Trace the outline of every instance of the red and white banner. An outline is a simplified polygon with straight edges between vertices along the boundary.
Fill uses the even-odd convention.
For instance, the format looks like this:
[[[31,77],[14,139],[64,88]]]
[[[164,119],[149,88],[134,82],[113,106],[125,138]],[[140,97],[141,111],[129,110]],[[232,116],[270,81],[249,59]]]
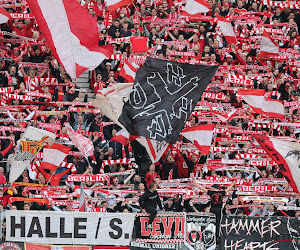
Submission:
[[[71,149],[71,148],[64,145],[54,143],[52,146],[46,145],[43,150],[43,158],[42,167],[51,170],[56,171],[68,154],[68,153]]]
[[[85,71],[89,69],[91,70],[97,67],[104,59],[112,54],[112,46],[102,48],[98,46],[99,37],[97,23],[92,17],[77,1],[71,0],[53,0],[50,2],[46,0],[28,0],[27,3],[28,3],[33,14],[36,18],[38,25],[45,37],[48,45],[55,56],[64,67],[69,75],[74,79],[79,76]]]
[[[279,47],[274,41],[269,34],[265,31],[263,31],[263,34],[261,42],[261,46],[259,56],[259,58],[271,58],[275,56],[279,56]]]
[[[230,44],[236,44],[237,42],[233,28],[230,21],[228,21],[223,17],[219,16],[218,18],[218,22],[217,23],[220,28],[220,30],[223,34],[226,39],[227,43]]]
[[[114,13],[117,10],[123,6],[131,4],[133,2],[130,0],[106,0],[106,4],[107,8],[110,13]]]
[[[1,25],[3,23],[9,22],[8,21],[11,17],[11,16],[7,11],[2,8],[0,8],[0,21]]]
[[[137,71],[140,67],[140,66],[133,62],[129,62],[128,60],[125,60],[122,69],[121,69],[119,74],[129,83],[134,82],[135,76]]]
[[[209,150],[212,142],[212,138],[214,131],[214,124],[208,124],[206,125],[199,125],[184,129],[181,131],[181,135],[183,136],[190,141],[200,150],[202,154],[209,154]]]
[[[278,118],[283,120],[285,116],[284,113],[284,107],[283,102],[277,100],[271,99],[265,99],[264,94],[265,96],[265,90],[263,89],[245,90],[241,90],[241,89],[236,93],[239,95],[250,105],[254,112],[261,114],[265,114],[269,116],[269,117]]]
[[[186,4],[182,12],[182,16],[186,16],[191,17],[189,16],[196,17],[201,17],[203,13],[207,13],[211,8],[207,1],[203,0],[187,0],[186,3]]]

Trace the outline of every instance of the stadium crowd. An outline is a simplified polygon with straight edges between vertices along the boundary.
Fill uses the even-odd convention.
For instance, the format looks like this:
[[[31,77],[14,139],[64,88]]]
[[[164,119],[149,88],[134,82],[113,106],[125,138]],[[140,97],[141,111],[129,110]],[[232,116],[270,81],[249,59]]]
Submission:
[[[84,182],[87,212],[142,212],[146,204],[139,204],[139,197],[149,186],[153,189],[167,189],[166,194],[159,192],[162,204],[158,201],[161,210],[172,212],[186,211],[190,212],[211,211],[220,219],[222,215],[275,216],[300,216],[299,197],[288,184],[279,168],[261,148],[248,131],[261,131],[265,134],[291,141],[298,141],[300,133],[299,113],[298,106],[288,104],[299,100],[299,90],[300,64],[297,60],[300,54],[300,6],[291,2],[281,6],[274,1],[232,0],[207,0],[212,9],[199,19],[180,15],[186,2],[182,0],[135,1],[113,13],[108,13],[104,0],[77,0],[96,21],[99,28],[99,45],[113,44],[114,56],[108,58],[91,73],[90,86],[95,95],[108,86],[126,81],[127,75],[120,72],[127,62],[141,66],[145,55],[173,61],[195,64],[217,64],[221,66],[212,80],[186,125],[190,127],[200,124],[217,124],[209,154],[205,155],[183,137],[154,165],[146,151],[136,140],[125,146],[119,142],[111,140],[121,128],[90,104],[87,92],[80,89],[54,57],[34,19],[13,19],[1,25],[0,68],[0,87],[13,87],[13,93],[1,93],[0,121],[1,141],[0,184],[4,185],[0,192],[1,221],[5,232],[5,210],[52,210],[75,211],[79,209],[80,182],[67,182],[67,176],[73,174],[110,174],[110,181],[106,183]],[[10,169],[10,163],[14,155],[14,147],[29,124],[55,133],[60,143],[73,148],[64,164],[54,172],[41,168],[42,154],[38,155],[17,180],[22,183],[33,183],[52,186],[54,194],[60,193],[56,200],[63,201],[62,205],[51,203],[55,198],[46,198],[47,202],[36,202],[20,200],[15,198],[41,198],[48,197],[44,190],[28,186],[13,186],[13,195],[9,194],[7,185]],[[282,101],[286,104],[284,121],[253,112],[236,93],[240,89],[264,89],[268,97]],[[87,161],[71,142],[64,125],[68,121],[72,128],[92,140],[95,148],[94,156]],[[273,35],[282,52],[278,58],[258,58],[263,27]],[[236,44],[229,44],[217,25],[219,16],[231,21],[237,40]],[[11,1],[1,1],[1,6],[11,13],[31,13],[26,1]],[[127,37],[143,36],[148,38],[148,50],[134,55]],[[235,108],[239,108],[234,117],[222,124],[213,111],[228,113]],[[254,191],[256,199],[250,199],[253,193],[240,189],[244,184],[260,186],[259,192]],[[174,188],[190,190],[193,194],[171,192]],[[295,210],[278,210],[279,205],[295,206]],[[267,201],[262,197],[275,195],[282,199]],[[238,160],[239,167],[227,171],[227,166],[236,164]],[[227,78],[237,78],[235,82]],[[286,126],[277,123],[285,122]]]

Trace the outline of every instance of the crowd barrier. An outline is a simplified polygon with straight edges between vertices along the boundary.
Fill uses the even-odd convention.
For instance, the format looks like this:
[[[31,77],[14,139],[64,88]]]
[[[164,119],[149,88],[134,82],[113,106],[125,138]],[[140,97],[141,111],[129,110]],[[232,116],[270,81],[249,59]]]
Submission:
[[[14,211],[6,211],[6,241],[0,244],[0,249],[29,250],[48,250],[57,249],[61,250],[124,249],[137,250],[162,249],[185,250],[212,250],[216,248],[216,220],[214,214],[204,213],[159,213],[154,220],[152,230],[147,227],[149,219],[147,214],[121,213],[89,213],[73,212],[25,211]],[[232,216],[224,217],[220,225],[221,233],[219,249],[231,250],[236,249],[300,249],[300,218],[284,217],[241,217]]]

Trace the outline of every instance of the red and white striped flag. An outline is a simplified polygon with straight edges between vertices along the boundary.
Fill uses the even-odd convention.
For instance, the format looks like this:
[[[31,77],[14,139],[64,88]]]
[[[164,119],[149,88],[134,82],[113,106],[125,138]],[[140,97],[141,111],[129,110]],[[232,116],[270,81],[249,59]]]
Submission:
[[[61,144],[56,144],[56,143],[51,146],[47,145],[46,145],[43,150],[43,158],[42,167],[51,170],[56,171],[68,154],[68,153],[71,149],[71,148]]]
[[[233,28],[230,21],[228,21],[223,17],[218,17],[218,21],[217,23],[220,28],[221,31],[226,39],[227,43],[230,44],[236,44],[237,42]]]
[[[183,136],[190,141],[200,150],[202,154],[209,154],[210,147],[212,142],[212,138],[214,131],[214,124],[208,124],[206,125],[199,125],[184,129],[181,132],[182,136]]]
[[[127,145],[129,141],[131,141],[137,138],[136,136],[131,136],[128,131],[124,128],[122,129],[118,132],[117,133],[117,134],[112,137],[111,141],[117,141],[123,145]]]
[[[209,103],[208,102],[209,107],[214,114],[224,123],[231,119],[231,118],[235,116],[235,115],[239,109],[233,109],[232,111],[228,112],[213,110],[213,109]]]
[[[250,105],[254,112],[261,114],[262,113],[267,115],[270,117],[275,118],[284,119],[285,115],[284,114],[284,105],[282,101],[277,100],[273,99],[269,99],[269,98],[265,99],[264,94],[265,96],[265,91],[264,89],[260,89],[246,90],[239,89],[237,93],[239,95]]]
[[[5,10],[2,8],[0,8],[0,21],[1,25],[3,23],[9,22],[8,21],[11,17],[9,13]]]
[[[258,56],[258,58],[270,58],[279,56],[279,47],[274,41],[269,34],[265,31],[263,31],[263,34],[261,42],[260,52]]]
[[[125,60],[124,64],[119,73],[128,83],[134,82],[135,76],[137,71],[140,67],[140,66],[133,62],[129,62],[128,60]]]
[[[211,8],[207,1],[203,0],[187,0],[186,4],[182,12],[182,16],[194,16],[194,17],[198,16],[202,16],[203,13],[207,13]]]
[[[107,8],[110,13],[114,13],[115,11],[123,6],[128,5],[132,3],[132,0],[106,0],[106,4]]]
[[[32,12],[35,17],[39,27],[43,33],[50,48],[56,58],[64,67],[67,73],[74,79],[80,76],[84,71],[96,68],[106,58],[110,56],[113,52],[112,46],[106,47],[98,47],[99,36],[98,29],[95,19],[75,0],[28,0],[27,2],[29,5]]]

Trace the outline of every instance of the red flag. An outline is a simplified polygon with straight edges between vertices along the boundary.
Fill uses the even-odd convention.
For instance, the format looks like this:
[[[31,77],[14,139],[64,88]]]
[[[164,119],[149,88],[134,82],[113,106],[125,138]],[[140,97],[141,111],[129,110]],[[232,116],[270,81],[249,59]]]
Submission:
[[[35,17],[40,29],[45,36],[48,45],[56,58],[64,67],[69,75],[74,79],[79,76],[85,71],[95,69],[106,58],[110,56],[113,52],[112,46],[106,47],[98,47],[99,36],[97,24],[90,14],[75,0],[27,0],[30,8]]]
[[[148,50],[148,38],[146,37],[130,37],[130,41],[132,45],[132,52],[135,53],[139,53],[144,52]]]
[[[229,112],[219,111],[213,110],[213,108],[212,108],[210,103],[208,103],[208,105],[211,111],[224,123],[231,119],[231,118],[235,116],[235,115],[239,109],[235,109]]]
[[[132,141],[136,139],[137,138],[139,137],[135,136],[131,136],[127,130],[123,128],[124,129],[122,129],[118,132],[117,133],[117,134],[112,137],[111,141],[117,141],[123,145],[127,145],[129,141]]]
[[[132,0],[106,0],[106,4],[107,8],[110,13],[114,13],[115,11],[123,6],[128,5],[132,3]]]
[[[173,178],[173,169],[172,169],[169,171],[168,180],[172,180]]]
[[[218,17],[218,26],[219,26],[221,31],[226,39],[226,40],[228,44],[236,44],[237,42],[233,28],[230,21],[228,21],[223,17]]]
[[[263,31],[263,34],[261,42],[260,52],[258,58],[270,58],[274,57],[279,56],[279,47],[273,40],[269,34],[265,31]]]
[[[140,66],[133,62],[128,62],[128,60],[125,60],[123,67],[121,69],[119,74],[129,83],[134,82],[135,76],[137,71],[140,67]]]
[[[278,165],[282,173],[285,177],[288,182],[295,192],[299,192],[300,188],[300,145],[298,142],[294,142],[286,141],[261,135],[252,135],[257,141],[264,149],[267,153]]]
[[[202,154],[209,154],[210,147],[212,142],[212,138],[214,131],[214,124],[208,124],[206,125],[199,125],[184,129],[181,132],[182,136],[183,136],[190,141],[200,150]]]
[[[250,105],[254,112],[258,113],[262,113],[274,118],[284,119],[284,106],[282,101],[267,98],[266,100],[264,96],[265,95],[265,91],[264,89],[260,89],[246,90],[239,89],[237,93],[239,95]]]
[[[71,149],[71,148],[61,144],[53,144],[52,146],[46,145],[43,150],[43,156],[44,154],[42,165],[42,167],[51,170],[56,171],[68,154],[68,153]]]
[[[3,24],[1,23],[6,23],[11,17],[10,15],[7,11],[2,8],[0,8],[0,23]]]
[[[204,16],[201,14],[206,13],[211,9],[211,7],[207,1],[203,0],[187,0],[186,4],[182,12],[182,16]]]

